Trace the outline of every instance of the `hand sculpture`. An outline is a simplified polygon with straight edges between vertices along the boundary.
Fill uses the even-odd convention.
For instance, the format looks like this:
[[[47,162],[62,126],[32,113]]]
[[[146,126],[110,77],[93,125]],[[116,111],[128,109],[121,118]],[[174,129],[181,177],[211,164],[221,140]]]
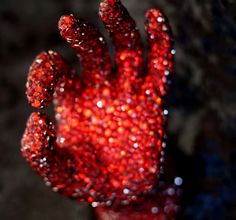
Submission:
[[[105,40],[94,26],[83,20],[72,15],[62,16],[59,22],[59,29],[63,38],[68,41],[79,56],[83,73],[82,78],[74,71],[58,53],[52,51],[44,52],[37,56],[30,68],[27,84],[27,96],[30,104],[37,109],[46,107],[53,100],[55,111],[56,126],[45,113],[33,112],[28,120],[26,129],[23,136],[21,149],[23,156],[34,170],[43,178],[47,185],[66,196],[81,201],[87,201],[94,206],[103,205],[109,205],[115,201],[122,204],[127,204],[149,191],[158,180],[158,173],[164,134],[164,124],[165,114],[163,103],[168,85],[168,76],[172,71],[173,63],[170,30],[166,18],[158,9],[152,9],[147,12],[145,25],[147,33],[149,50],[147,64],[144,69],[141,38],[135,23],[119,0],[103,0],[100,7],[99,15],[111,37],[115,47],[115,70],[113,70],[112,65]]]

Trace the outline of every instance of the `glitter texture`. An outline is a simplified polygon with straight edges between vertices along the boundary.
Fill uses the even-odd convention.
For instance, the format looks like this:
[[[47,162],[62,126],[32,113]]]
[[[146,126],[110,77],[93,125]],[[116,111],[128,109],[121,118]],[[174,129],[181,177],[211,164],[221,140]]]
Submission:
[[[168,184],[161,181],[158,185],[154,192],[147,195],[143,198],[143,201],[137,204],[133,204],[128,206],[111,207],[99,207],[95,209],[96,215],[98,220],[131,220],[129,219],[136,220],[175,220],[177,215],[180,210],[180,197],[182,193],[181,189],[175,184],[168,183]]]
[[[62,16],[59,22],[60,35],[71,45],[80,59],[82,70],[82,78],[74,71],[58,53],[52,51],[44,52],[37,56],[30,68],[27,84],[27,96],[30,104],[37,109],[46,107],[53,101],[55,108],[55,124],[43,113],[32,113],[27,123],[27,127],[23,136],[21,149],[23,156],[34,170],[42,176],[48,186],[66,196],[81,201],[88,201],[92,206],[107,205],[114,203],[128,204],[149,191],[158,180],[161,152],[163,144],[165,119],[164,98],[166,94],[169,81],[167,77],[172,73],[173,59],[173,49],[171,43],[170,29],[167,21],[159,9],[152,9],[147,12],[145,26],[147,32],[149,49],[147,66],[144,70],[141,37],[134,21],[119,0],[104,0],[100,5],[99,15],[111,37],[116,51],[115,56],[115,68],[113,68],[105,40],[96,28],[87,22],[72,15]]]

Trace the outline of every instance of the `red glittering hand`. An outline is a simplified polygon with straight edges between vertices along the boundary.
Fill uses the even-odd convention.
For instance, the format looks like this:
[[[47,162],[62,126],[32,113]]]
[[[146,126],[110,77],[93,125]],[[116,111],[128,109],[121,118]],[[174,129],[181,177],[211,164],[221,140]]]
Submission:
[[[119,203],[127,204],[149,191],[158,179],[159,159],[163,141],[164,131],[164,118],[163,99],[168,86],[167,76],[172,72],[172,61],[170,32],[167,20],[158,9],[152,9],[147,12],[145,25],[147,33],[149,48],[147,68],[143,68],[143,56],[141,38],[134,22],[119,0],[103,0],[100,6],[99,15],[111,37],[115,47],[115,72],[113,69],[105,40],[94,26],[83,20],[72,15],[64,15],[59,22],[59,27],[62,37],[67,40],[79,56],[83,73],[81,78],[67,64],[61,56],[52,51],[41,53],[35,60],[30,68],[27,85],[27,96],[30,104],[36,108],[44,108],[53,100],[55,108],[56,125],[43,113],[32,113],[27,123],[27,127],[22,139],[22,153],[24,157],[31,166],[54,190],[79,201],[87,201],[95,206],[102,204],[110,205],[114,200]]]

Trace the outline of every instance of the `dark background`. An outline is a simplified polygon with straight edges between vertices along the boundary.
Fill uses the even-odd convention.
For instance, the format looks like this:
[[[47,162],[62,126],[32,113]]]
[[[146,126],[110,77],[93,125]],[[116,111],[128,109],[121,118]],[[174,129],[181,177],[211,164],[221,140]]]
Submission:
[[[163,10],[169,19],[174,33],[176,54],[175,59],[175,73],[168,100],[169,106],[169,117],[168,132],[169,136],[168,153],[173,161],[173,170],[184,179],[184,192],[181,219],[204,220],[236,220],[236,183],[236,85],[236,1],[230,0],[122,0],[136,21],[144,36],[143,21],[145,11],[149,8],[157,6]],[[14,220],[18,219],[27,220],[75,220],[79,219],[85,220],[89,219],[88,207],[76,203],[54,193],[44,185],[42,180],[31,170],[23,160],[20,153],[20,140],[25,127],[26,120],[32,110],[27,104],[25,96],[25,84],[29,65],[37,54],[43,50],[56,49],[76,66],[76,56],[59,35],[57,31],[57,21],[62,13],[76,13],[101,27],[103,26],[97,18],[98,0],[20,0],[0,0],[0,220]]]

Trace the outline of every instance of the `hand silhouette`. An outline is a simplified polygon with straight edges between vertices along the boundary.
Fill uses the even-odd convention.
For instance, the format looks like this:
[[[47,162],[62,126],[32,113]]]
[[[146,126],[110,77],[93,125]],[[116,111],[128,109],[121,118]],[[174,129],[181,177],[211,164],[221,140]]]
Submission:
[[[109,205],[115,201],[123,204],[127,204],[149,191],[158,180],[158,174],[164,134],[164,122],[166,111],[163,106],[164,99],[168,86],[168,76],[172,71],[173,63],[170,30],[167,20],[159,9],[152,9],[147,11],[145,24],[148,41],[148,57],[146,67],[144,64],[141,38],[135,23],[119,0],[104,0],[100,5],[99,15],[111,37],[115,48],[115,69],[113,67],[104,38],[94,26],[83,20],[72,15],[62,16],[59,22],[59,29],[62,36],[73,47],[80,59],[82,71],[81,77],[74,71],[58,53],[52,51],[44,52],[37,56],[30,68],[27,84],[27,96],[30,104],[36,108],[45,108],[52,100],[55,107],[56,126],[45,113],[33,112],[28,120],[26,129],[22,139],[22,154],[32,168],[42,176],[47,185],[66,196],[81,201],[87,201],[94,206],[103,205]]]

